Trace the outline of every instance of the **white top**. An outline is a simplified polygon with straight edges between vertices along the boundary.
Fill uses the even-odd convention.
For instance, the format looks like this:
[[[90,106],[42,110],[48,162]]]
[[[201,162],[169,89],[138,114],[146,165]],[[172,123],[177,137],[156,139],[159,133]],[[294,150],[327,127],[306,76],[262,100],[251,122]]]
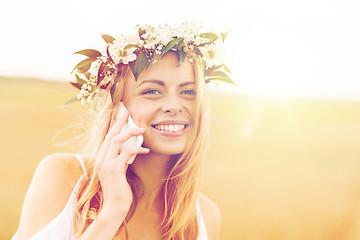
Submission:
[[[73,191],[66,205],[62,211],[48,224],[38,232],[28,240],[75,240],[73,227],[74,211],[75,208],[79,185],[82,179],[85,175],[85,167],[81,157],[77,155],[77,157],[84,171],[84,173],[80,178],[75,186]],[[200,209],[199,202],[197,205],[197,211],[199,230],[199,235],[197,240],[208,240],[206,228]],[[17,240],[18,231],[17,231],[11,240]]]

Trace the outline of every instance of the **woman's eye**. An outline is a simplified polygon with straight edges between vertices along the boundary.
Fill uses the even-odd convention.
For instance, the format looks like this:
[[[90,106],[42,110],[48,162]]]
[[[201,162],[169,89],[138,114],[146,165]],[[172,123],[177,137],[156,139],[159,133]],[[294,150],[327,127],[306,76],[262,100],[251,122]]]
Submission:
[[[196,94],[195,90],[186,90],[182,92],[183,94],[188,95],[196,95]]]
[[[145,91],[141,93],[143,94],[147,94],[151,95],[160,94],[160,91],[152,89],[148,90]]]

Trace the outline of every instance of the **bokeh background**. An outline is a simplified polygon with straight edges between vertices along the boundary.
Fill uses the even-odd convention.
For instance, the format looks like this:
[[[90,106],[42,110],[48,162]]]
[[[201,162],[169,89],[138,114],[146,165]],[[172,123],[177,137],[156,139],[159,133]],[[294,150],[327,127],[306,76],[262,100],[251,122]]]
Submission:
[[[76,103],[62,110],[60,106],[77,93],[66,81],[73,80],[70,72],[81,57],[71,54],[85,48],[102,49],[103,43],[100,34],[105,33],[116,36],[139,23],[176,23],[186,20],[200,22],[217,30],[231,29],[226,45],[229,57],[228,64],[237,87],[221,85],[216,89],[210,88],[212,113],[211,140],[202,183],[202,192],[216,202],[222,213],[221,239],[270,240],[353,240],[360,238],[360,70],[359,2],[355,1],[336,1],[314,0],[294,1],[276,0],[234,1],[226,0],[196,1],[184,0],[179,2],[159,1],[74,1],[14,0],[0,3],[0,135],[1,156],[0,161],[0,239],[9,239],[16,231],[25,194],[37,165],[46,155],[58,152],[75,152],[80,144],[76,136],[83,131],[82,123],[88,119],[87,109]]]

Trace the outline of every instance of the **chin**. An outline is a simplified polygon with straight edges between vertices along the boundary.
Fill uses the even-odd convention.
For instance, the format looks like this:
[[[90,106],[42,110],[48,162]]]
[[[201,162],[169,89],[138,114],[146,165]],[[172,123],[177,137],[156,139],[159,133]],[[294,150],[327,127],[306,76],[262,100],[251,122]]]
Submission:
[[[143,146],[150,149],[151,152],[164,155],[177,155],[183,153],[185,150],[185,143],[183,144],[175,143],[177,144],[171,143],[165,143],[159,144],[161,143],[156,143],[152,142],[151,144],[147,144],[145,140]]]

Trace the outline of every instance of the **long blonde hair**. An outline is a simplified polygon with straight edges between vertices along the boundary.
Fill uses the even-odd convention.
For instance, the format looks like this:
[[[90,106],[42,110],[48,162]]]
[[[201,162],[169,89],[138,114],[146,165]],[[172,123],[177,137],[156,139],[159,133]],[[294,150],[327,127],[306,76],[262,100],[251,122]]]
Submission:
[[[198,200],[202,165],[204,157],[205,150],[208,144],[207,140],[209,123],[208,118],[208,98],[205,84],[203,71],[198,63],[193,63],[194,74],[196,81],[196,92],[194,124],[194,131],[192,132],[191,141],[187,142],[184,153],[174,156],[174,162],[164,183],[163,189],[165,204],[165,213],[161,224],[163,237],[164,240],[183,240],[196,239],[198,235],[198,224],[196,212],[196,205]],[[114,120],[114,114],[118,104],[114,105],[109,97],[104,97],[103,102],[104,106],[97,115],[90,134],[88,142],[83,151],[88,157],[86,164],[86,176],[80,184],[79,192],[75,212],[74,224],[76,237],[80,237],[89,226],[96,218],[102,207],[103,201],[103,195],[99,178],[95,169],[95,164],[100,148],[107,133]],[[119,234],[122,228],[125,227],[126,239],[128,239],[126,224],[131,218],[135,210],[137,204],[137,200],[140,194],[136,175],[129,166],[126,176],[133,193],[133,202],[123,224],[119,228],[115,236]],[[122,99],[124,87],[124,81],[127,70],[120,76],[118,88],[118,98]]]

